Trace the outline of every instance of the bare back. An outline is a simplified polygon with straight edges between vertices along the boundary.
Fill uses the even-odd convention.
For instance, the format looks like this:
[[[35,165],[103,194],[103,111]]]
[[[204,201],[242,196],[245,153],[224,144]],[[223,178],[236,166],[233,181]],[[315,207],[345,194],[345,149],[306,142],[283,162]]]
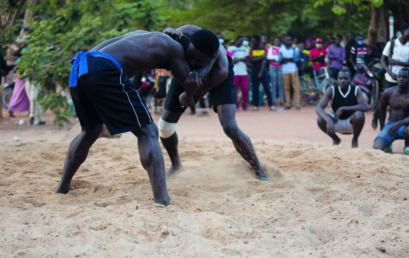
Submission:
[[[103,52],[112,56],[120,63],[124,72],[130,77],[132,77],[145,71],[157,68],[169,69],[177,80],[182,84],[190,71],[189,65],[188,64],[184,57],[184,51],[181,45],[163,33],[157,32],[135,31],[119,37],[111,39],[100,44],[91,50]]]

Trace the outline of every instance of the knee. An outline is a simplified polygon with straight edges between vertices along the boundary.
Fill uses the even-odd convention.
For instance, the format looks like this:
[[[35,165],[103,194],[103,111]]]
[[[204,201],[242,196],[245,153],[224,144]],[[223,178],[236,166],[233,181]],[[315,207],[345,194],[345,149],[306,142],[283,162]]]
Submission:
[[[234,125],[230,123],[223,125],[223,129],[225,133],[228,137],[234,141],[235,140],[239,139],[240,135],[240,131],[241,132],[237,125]]]
[[[102,132],[103,128],[103,125],[102,124],[98,125],[93,128],[83,128],[82,134],[83,133],[85,138],[88,139],[93,140],[91,141],[96,141]]]
[[[326,125],[326,123],[324,119],[322,119],[319,115],[316,120],[319,127],[320,126],[321,127]]]
[[[159,136],[162,138],[168,138],[172,136],[176,131],[176,128],[177,124],[175,123],[169,123],[165,121],[160,118],[158,124],[159,132]],[[157,129],[156,131],[158,131]]]
[[[406,126],[404,130],[404,135],[406,139],[409,139],[409,126]]]
[[[354,112],[354,113],[351,118],[351,122],[364,122],[365,120],[365,116],[363,112],[361,111],[358,111]]]
[[[375,138],[373,145],[373,149],[381,150],[385,150],[385,149],[387,146],[385,142],[381,137],[376,137],[378,138]]]

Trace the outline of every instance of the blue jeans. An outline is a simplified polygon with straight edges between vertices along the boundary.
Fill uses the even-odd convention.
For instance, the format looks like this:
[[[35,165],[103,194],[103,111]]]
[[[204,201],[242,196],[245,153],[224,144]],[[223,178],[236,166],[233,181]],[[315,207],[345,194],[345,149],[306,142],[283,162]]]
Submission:
[[[283,78],[282,67],[275,67],[270,65],[269,70],[271,82],[272,100],[274,106],[276,104],[277,92],[278,91],[279,102],[284,104],[284,85]]]
[[[380,138],[381,139],[384,141],[387,146],[387,148],[390,148],[392,143],[397,139],[405,139],[405,135],[404,132],[406,126],[401,126],[393,137],[390,137],[387,135],[389,128],[395,123],[391,121],[388,121],[382,130],[375,139],[375,141]]]

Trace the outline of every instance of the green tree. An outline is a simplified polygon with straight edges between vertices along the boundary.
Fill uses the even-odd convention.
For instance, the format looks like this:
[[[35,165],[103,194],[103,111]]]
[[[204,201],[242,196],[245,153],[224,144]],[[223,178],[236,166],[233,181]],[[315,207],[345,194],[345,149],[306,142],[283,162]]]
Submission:
[[[149,1],[103,0],[76,1],[72,0],[63,1],[53,0],[48,0],[32,7],[35,18],[29,21],[30,31],[28,38],[28,46],[19,63],[18,73],[24,78],[29,78],[39,84],[50,93],[54,81],[65,89],[68,85],[71,66],[70,61],[78,51],[91,48],[98,43],[110,38],[138,29],[153,30],[163,23],[162,18],[156,13],[156,6]],[[43,103],[45,108],[51,108],[56,115],[55,122],[68,121],[63,118],[69,114],[70,107],[58,94],[54,93]]]

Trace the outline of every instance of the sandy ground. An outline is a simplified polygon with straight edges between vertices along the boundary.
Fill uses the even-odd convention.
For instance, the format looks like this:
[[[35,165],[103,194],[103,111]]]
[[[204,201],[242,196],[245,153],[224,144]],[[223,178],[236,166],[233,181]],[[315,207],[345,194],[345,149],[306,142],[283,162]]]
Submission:
[[[180,151],[185,170],[168,180],[169,193],[172,199],[170,207],[165,208],[154,204],[148,178],[139,161],[136,139],[129,133],[118,139],[100,139],[92,148],[88,158],[74,178],[70,193],[66,195],[54,194],[60,175],[68,145],[79,129],[74,118],[72,124],[61,129],[52,124],[52,115],[48,113],[46,126],[28,126],[26,114],[17,114],[17,118],[0,120],[1,163],[0,168],[0,217],[0,257],[193,257],[223,257],[227,256],[254,257],[409,257],[409,179],[409,157],[402,154],[403,141],[395,142],[393,155],[370,149],[377,132],[371,128],[368,121],[363,131],[358,149],[350,149],[351,136],[342,136],[342,146],[332,147],[330,138],[319,131],[315,123],[314,107],[310,106],[298,111],[269,112],[264,107],[258,112],[238,112],[236,116],[240,126],[252,139],[257,153],[272,183],[261,182],[255,179],[247,165],[237,153],[222,131],[216,114],[205,117],[185,115],[179,125]],[[21,119],[26,120],[22,126],[15,125]],[[165,154],[165,164],[169,168],[169,159]],[[367,112],[367,122],[373,113]]]

